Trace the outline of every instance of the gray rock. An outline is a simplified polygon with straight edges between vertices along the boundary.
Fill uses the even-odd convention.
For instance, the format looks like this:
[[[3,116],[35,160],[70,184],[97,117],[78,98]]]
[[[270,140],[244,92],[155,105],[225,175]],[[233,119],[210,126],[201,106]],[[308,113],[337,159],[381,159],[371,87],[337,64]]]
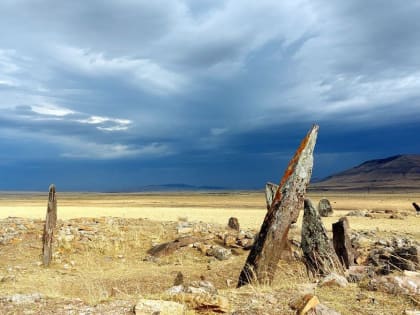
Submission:
[[[152,300],[142,299],[137,302],[134,308],[134,313],[144,315],[157,315],[155,314],[164,315],[184,315],[186,311],[186,307],[182,304],[174,302],[169,301],[157,300]]]
[[[314,309],[314,310],[313,314],[318,315],[339,315],[342,314],[328,307],[323,304],[318,304]]]
[[[319,284],[320,287],[329,286],[334,286],[345,287],[349,284],[348,283],[347,279],[343,276],[339,275],[335,273],[331,273],[321,280]]]
[[[365,217],[369,214],[368,210],[354,210],[349,212],[345,215],[348,216],[354,216]]]
[[[325,217],[332,216],[333,214],[333,210],[331,205],[328,199],[324,198],[320,200],[318,206],[318,210],[321,217]]]
[[[220,246],[214,245],[209,249],[207,250],[206,255],[208,256],[212,256],[219,260],[225,260],[229,259],[232,255],[232,254],[231,250]]]
[[[33,293],[31,294],[16,294],[8,297],[7,300],[10,302],[17,304],[23,304],[39,302],[42,298],[42,295],[39,293]]]
[[[235,217],[230,217],[228,221],[228,227],[234,230],[239,231],[240,229],[240,227],[238,219]]]

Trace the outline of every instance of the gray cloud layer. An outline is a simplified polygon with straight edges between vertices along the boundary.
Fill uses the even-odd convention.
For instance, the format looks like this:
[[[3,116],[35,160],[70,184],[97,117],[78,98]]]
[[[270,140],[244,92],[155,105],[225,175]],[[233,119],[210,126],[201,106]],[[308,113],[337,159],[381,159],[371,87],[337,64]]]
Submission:
[[[316,121],[333,132],[364,130],[374,132],[376,128],[420,122],[420,35],[420,5],[418,1],[354,1],[350,2],[312,1],[191,1],[88,1],[5,0],[0,3],[0,132],[0,143],[11,148],[1,153],[3,159],[38,158],[75,159],[145,159],[170,157],[174,160],[197,159],[203,154],[220,158],[219,154],[242,156],[257,154],[261,160],[280,153],[287,156],[293,146],[273,147],[282,144],[269,139],[288,136],[293,125],[300,133]],[[46,150],[32,155],[33,150],[20,148],[16,143],[26,143],[27,138]],[[323,154],[335,154],[343,149],[325,148]],[[386,151],[375,147],[369,156]],[[259,145],[262,140],[273,145]],[[358,154],[349,150],[346,154]]]

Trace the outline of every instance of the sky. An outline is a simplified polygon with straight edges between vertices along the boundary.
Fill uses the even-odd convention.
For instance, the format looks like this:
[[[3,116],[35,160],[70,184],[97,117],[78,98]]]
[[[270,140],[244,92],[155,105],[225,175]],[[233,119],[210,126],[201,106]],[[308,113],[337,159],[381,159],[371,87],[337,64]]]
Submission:
[[[369,160],[407,153],[420,154],[420,2],[416,0],[394,1],[258,0],[174,0],[170,1],[114,0],[103,1],[1,0],[0,5],[0,190],[47,190],[50,183],[56,183],[58,191],[131,191],[143,186],[176,183],[243,189],[263,188],[266,181],[279,181],[290,158],[313,123],[320,125],[315,154],[313,177],[319,179]]]

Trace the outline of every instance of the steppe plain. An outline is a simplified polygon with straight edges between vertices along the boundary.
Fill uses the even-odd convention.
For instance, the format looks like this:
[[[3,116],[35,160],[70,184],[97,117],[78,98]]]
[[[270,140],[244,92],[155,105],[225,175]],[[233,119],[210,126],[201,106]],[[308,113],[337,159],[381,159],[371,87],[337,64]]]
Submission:
[[[226,225],[230,217],[237,217],[242,229],[257,234],[266,212],[264,191],[247,191],[225,192],[212,192],[142,193],[118,194],[86,193],[57,193],[58,213],[57,236],[71,229],[98,234],[78,243],[78,237],[62,238],[55,243],[54,263],[48,268],[40,266],[42,226],[47,204],[47,193],[0,193],[0,232],[15,231],[12,239],[0,245],[0,314],[130,314],[137,300],[141,298],[171,300],[165,291],[171,287],[178,272],[182,272],[186,283],[205,279],[213,284],[219,292],[229,303],[229,312],[236,314],[294,314],[289,305],[290,300],[300,294],[305,286],[310,287],[314,280],[308,278],[303,264],[299,261],[281,261],[273,286],[247,286],[240,289],[235,288],[238,276],[249,252],[242,249],[235,249],[234,254],[227,260],[218,260],[205,255],[195,248],[185,247],[168,256],[155,260],[147,260],[147,250],[154,245],[176,239],[180,236],[179,225],[187,222],[193,226],[207,224],[206,233],[218,234],[227,232]],[[420,203],[420,192],[337,192],[325,191],[307,193],[315,204],[322,198],[329,198],[335,214],[322,220],[331,235],[331,224],[352,210],[366,210],[373,215],[369,217],[348,216],[352,231],[374,235],[374,239],[386,239],[394,237],[407,237],[416,242],[420,242],[420,220],[412,206],[412,202]],[[400,314],[419,307],[417,297],[368,290],[364,285],[352,283],[345,288],[317,287],[315,292],[321,302],[343,314]],[[35,303],[15,303],[11,297],[17,294],[36,294]],[[194,310],[194,305],[183,300],[188,307],[188,314],[205,313],[211,314],[214,310]],[[299,241],[302,210],[296,228],[291,230],[290,237]],[[390,214],[397,214],[391,219]]]

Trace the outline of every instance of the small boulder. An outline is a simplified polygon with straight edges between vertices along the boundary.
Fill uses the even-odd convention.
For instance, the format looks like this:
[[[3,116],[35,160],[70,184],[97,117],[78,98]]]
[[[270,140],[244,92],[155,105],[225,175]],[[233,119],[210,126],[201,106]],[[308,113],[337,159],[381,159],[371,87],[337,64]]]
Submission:
[[[240,229],[240,227],[238,219],[235,217],[230,217],[228,221],[228,227],[234,230],[239,231]]]
[[[229,259],[232,255],[232,254],[231,250],[220,246],[215,245],[213,246],[207,250],[206,255],[208,256],[212,256],[219,260],[225,260]]]
[[[42,298],[42,295],[39,293],[34,293],[30,294],[15,294],[7,298],[8,301],[17,304],[23,304],[39,302]]]
[[[229,247],[235,247],[236,243],[236,237],[230,234],[226,234],[224,237],[224,246]]]
[[[368,210],[354,210],[349,212],[345,215],[348,216],[352,216],[365,217],[369,215],[369,214]]]
[[[134,308],[134,314],[148,315],[148,314],[152,315],[156,314],[163,315],[183,315],[186,311],[186,307],[182,304],[176,302],[159,300],[152,300],[142,299],[137,302]]]
[[[333,214],[333,210],[329,200],[325,198],[324,198],[320,200],[318,206],[318,210],[321,217],[325,217],[332,216]]]
[[[306,314],[311,310],[313,309],[320,303],[318,298],[314,295],[309,293],[302,296],[300,296],[296,298],[289,303],[290,308],[294,310],[296,310],[297,315],[302,315]]]
[[[319,284],[320,287],[329,286],[334,286],[345,287],[349,284],[348,283],[347,279],[343,276],[339,275],[335,273],[331,273],[321,280]]]

